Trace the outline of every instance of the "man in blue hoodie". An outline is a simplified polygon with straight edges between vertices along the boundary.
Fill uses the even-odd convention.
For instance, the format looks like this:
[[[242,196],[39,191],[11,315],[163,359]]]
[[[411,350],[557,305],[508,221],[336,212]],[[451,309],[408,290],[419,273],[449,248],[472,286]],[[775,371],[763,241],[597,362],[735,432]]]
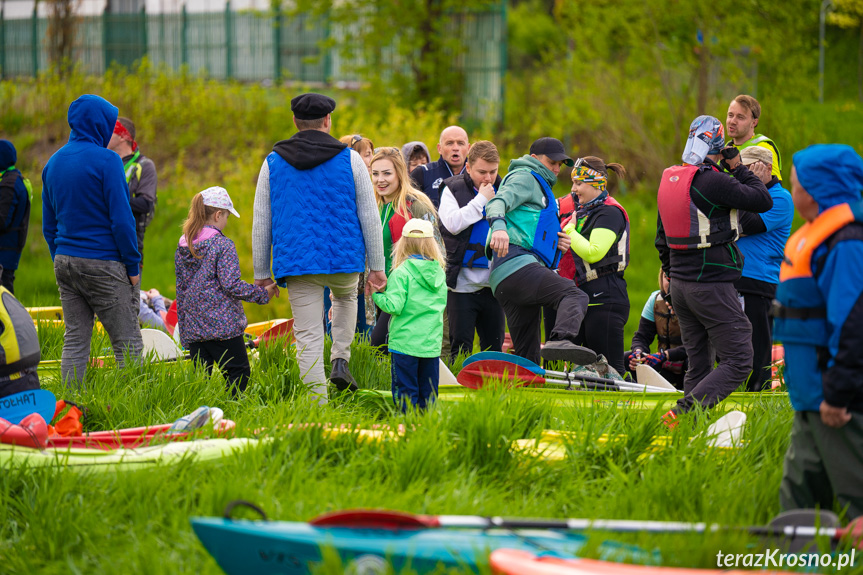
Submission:
[[[139,358],[143,346],[137,318],[140,255],[138,251],[136,231],[122,161],[117,154],[107,149],[118,115],[118,109],[98,95],[83,95],[70,104],[67,118],[71,131],[68,143],[52,156],[42,172],[43,190],[43,233],[52,257],[66,325],[60,375],[68,385],[82,380],[86,372],[95,312],[109,336],[119,366],[124,366],[124,353]]]
[[[860,331],[863,319],[863,159],[848,145],[815,145],[794,154],[791,175],[792,197],[796,208],[807,223],[791,236],[786,246],[774,308],[774,338],[785,346],[785,379],[795,412],[790,445],[786,455],[779,502],[784,509],[811,508],[833,509],[835,498],[851,519],[863,515],[863,352],[863,336]]]
[[[15,166],[17,159],[17,152],[12,142],[0,139],[0,266],[2,266],[2,275],[0,281],[3,287],[14,293],[14,279],[28,232],[31,195],[29,183]]]

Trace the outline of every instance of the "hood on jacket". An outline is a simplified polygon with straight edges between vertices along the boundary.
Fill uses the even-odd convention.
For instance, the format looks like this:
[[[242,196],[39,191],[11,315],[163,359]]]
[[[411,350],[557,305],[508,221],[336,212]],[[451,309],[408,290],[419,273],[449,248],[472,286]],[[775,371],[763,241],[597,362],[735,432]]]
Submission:
[[[16,163],[17,159],[17,152],[11,141],[3,139],[0,139],[0,173]]]
[[[69,141],[85,141],[95,144],[106,149],[111,138],[118,116],[118,108],[100,96],[86,94],[81,96],[70,104],[67,117],[71,130]]]
[[[557,180],[557,178],[554,173],[550,170],[538,159],[527,154],[519,158],[511,160],[508,170],[510,172],[518,168],[526,168],[538,173],[546,180],[550,187],[553,187]]]
[[[415,148],[419,147],[423,150],[425,154],[427,159],[427,163],[431,163],[431,157],[429,151],[427,147],[423,142],[419,141],[412,141],[402,146],[401,151],[406,164],[409,164],[410,160],[410,157],[415,150]]]
[[[425,289],[433,292],[437,292],[444,288],[445,280],[445,274],[438,261],[415,258],[409,258],[402,264],[414,280],[415,280]]]
[[[298,132],[287,140],[283,140],[276,143],[273,150],[293,167],[299,170],[306,170],[311,169],[331,159],[348,146],[333,138],[330,134],[317,130],[304,130]]]
[[[837,205],[861,200],[861,191],[863,191],[863,159],[851,146],[840,144],[820,144],[810,146],[794,154],[792,161],[797,173],[797,179],[803,187],[816,201],[819,206],[819,213]]]

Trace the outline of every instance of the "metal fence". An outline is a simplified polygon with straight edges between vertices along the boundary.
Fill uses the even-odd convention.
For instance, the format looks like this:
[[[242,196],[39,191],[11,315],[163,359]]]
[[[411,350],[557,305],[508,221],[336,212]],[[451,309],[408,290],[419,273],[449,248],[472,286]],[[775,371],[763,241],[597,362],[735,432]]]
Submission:
[[[101,76],[112,64],[129,67],[146,55],[155,66],[177,71],[184,67],[192,74],[204,74],[211,78],[277,82],[289,80],[326,85],[341,85],[358,82],[355,57],[346,55],[333,39],[343,37],[342,30],[324,18],[307,15],[290,15],[276,11],[232,11],[229,1],[222,12],[187,13],[184,5],[179,13],[108,13],[78,18],[72,59],[87,73]],[[491,10],[465,12],[451,15],[453,29],[461,39],[464,50],[456,65],[464,72],[463,117],[470,120],[493,120],[499,118],[503,107],[503,82],[506,69],[506,3],[502,2]],[[0,77],[35,76],[50,66],[46,46],[47,19],[38,17],[35,8],[30,18],[4,19],[0,11]]]

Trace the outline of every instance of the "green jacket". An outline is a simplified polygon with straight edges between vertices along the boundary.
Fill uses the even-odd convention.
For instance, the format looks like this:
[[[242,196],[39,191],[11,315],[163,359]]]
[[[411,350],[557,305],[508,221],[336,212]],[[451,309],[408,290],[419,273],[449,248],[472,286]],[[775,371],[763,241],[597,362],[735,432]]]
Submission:
[[[416,357],[427,358],[440,356],[443,333],[443,314],[447,300],[447,289],[444,270],[436,261],[417,258],[409,258],[401,265],[392,271],[388,278],[386,291],[373,294],[374,301],[383,311],[391,314],[388,348],[392,351]]]
[[[545,207],[545,195],[540,185],[528,169],[541,175],[552,188],[557,181],[557,177],[537,159],[527,155],[510,161],[508,173],[503,180],[498,192],[486,205],[486,215],[489,220],[493,218],[505,218],[492,221],[489,239],[494,231],[503,230],[508,232],[510,243],[530,250],[532,246],[541,210]],[[499,282],[523,267],[540,260],[532,255],[523,255],[508,260],[493,269],[490,275],[491,290],[495,290]]]

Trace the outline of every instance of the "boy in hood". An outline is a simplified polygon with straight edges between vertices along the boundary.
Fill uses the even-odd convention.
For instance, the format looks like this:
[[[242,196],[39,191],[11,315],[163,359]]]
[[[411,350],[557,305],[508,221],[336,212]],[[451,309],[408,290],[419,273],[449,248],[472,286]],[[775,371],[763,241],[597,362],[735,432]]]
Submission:
[[[359,273],[370,268],[365,291],[384,288],[386,281],[384,270],[383,232],[368,170],[359,154],[330,135],[331,113],[337,105],[334,100],[321,94],[307,93],[292,99],[291,107],[298,132],[289,139],[277,143],[262,165],[256,189],[252,232],[255,284],[265,287],[273,283],[273,275],[281,286],[287,287],[293,314],[299,366],[304,383],[310,384],[320,404],[327,403],[327,388],[323,362],[324,330],[324,288],[329,287],[333,296],[331,381],[341,390],[357,390],[357,385],[348,368],[357,312],[357,286]]]
[[[32,192],[29,182],[16,167],[17,152],[12,142],[0,139],[0,265],[2,269],[0,284],[14,294],[15,275],[26,240],[29,224],[30,205]]]
[[[135,358],[140,356],[143,345],[137,318],[140,255],[138,251],[135,223],[129,201],[129,193],[121,158],[107,148],[118,117],[118,109],[98,95],[83,95],[69,105],[68,120],[71,130],[68,143],[53,155],[42,171],[43,233],[53,260],[66,326],[60,373],[68,385],[82,380],[86,372],[95,312],[109,335],[118,365],[124,366],[124,352]]]
[[[785,346],[785,379],[795,412],[790,445],[786,455],[779,502],[784,509],[811,508],[833,509],[835,498],[851,519],[863,515],[863,339],[860,332],[863,319],[863,159],[848,145],[814,145],[793,155],[791,192],[795,207],[807,223],[791,236],[786,246],[774,311],[774,338]]]

